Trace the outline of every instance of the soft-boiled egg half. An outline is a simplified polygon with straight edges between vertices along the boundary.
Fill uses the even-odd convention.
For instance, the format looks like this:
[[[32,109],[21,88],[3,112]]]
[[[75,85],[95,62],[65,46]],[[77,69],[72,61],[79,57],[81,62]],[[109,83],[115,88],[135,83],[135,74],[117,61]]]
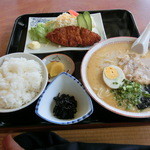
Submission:
[[[123,80],[125,79],[125,76],[122,70],[122,69],[117,66],[114,65],[110,65],[110,66],[105,67],[103,71],[103,79],[107,86],[113,89],[117,89],[118,88],[123,84]]]

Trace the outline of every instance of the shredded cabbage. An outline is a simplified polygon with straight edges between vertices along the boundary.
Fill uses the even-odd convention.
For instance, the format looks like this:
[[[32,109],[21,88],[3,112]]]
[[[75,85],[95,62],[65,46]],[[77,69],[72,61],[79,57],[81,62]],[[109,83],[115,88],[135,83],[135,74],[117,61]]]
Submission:
[[[46,24],[40,23],[38,23],[36,27],[32,27],[29,31],[30,36],[31,40],[41,42],[39,43],[44,43],[45,44],[49,42],[48,38],[47,40],[45,36],[47,35],[47,33],[51,32],[55,29],[55,25],[53,21],[49,21],[51,22],[47,22]]]

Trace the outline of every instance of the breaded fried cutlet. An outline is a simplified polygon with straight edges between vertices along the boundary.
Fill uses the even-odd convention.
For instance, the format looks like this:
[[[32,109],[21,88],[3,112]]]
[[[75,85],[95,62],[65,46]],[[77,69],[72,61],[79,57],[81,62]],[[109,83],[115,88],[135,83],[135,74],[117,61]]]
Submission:
[[[53,31],[48,33],[46,36],[46,38],[50,40],[52,42],[63,46],[70,47],[83,47],[90,46],[99,41],[100,41],[101,37],[97,34],[87,29],[81,27],[75,26],[67,26],[65,27],[57,28]]]

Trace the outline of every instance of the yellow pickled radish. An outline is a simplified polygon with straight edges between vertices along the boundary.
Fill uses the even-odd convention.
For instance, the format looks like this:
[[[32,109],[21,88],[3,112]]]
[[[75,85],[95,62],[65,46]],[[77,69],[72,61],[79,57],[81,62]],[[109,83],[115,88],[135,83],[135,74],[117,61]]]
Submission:
[[[65,70],[65,67],[63,63],[62,62],[58,62],[54,61],[55,62],[50,62],[50,63],[46,65],[48,70],[48,73],[50,77],[55,77],[56,76]]]
[[[46,65],[48,72],[49,74],[52,66],[52,65],[56,63],[54,60],[53,62],[51,62]]]

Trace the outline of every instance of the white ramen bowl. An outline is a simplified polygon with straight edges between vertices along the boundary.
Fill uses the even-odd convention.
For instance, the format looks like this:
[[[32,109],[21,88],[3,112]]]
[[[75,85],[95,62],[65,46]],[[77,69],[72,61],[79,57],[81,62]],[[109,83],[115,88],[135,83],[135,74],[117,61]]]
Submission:
[[[117,38],[112,38],[105,40],[101,42],[100,42],[91,48],[86,54],[83,59],[81,67],[81,75],[83,83],[87,91],[94,100],[99,104],[105,108],[117,114],[128,117],[137,118],[146,118],[150,117],[150,111],[140,112],[131,112],[123,110],[121,110],[111,106],[97,96],[96,94],[92,89],[88,81],[87,76],[87,66],[92,55],[98,50],[104,46],[112,43],[122,42],[126,42],[135,41],[136,38],[130,37],[115,37]]]
[[[14,112],[22,109],[28,106],[38,99],[38,98],[43,92],[47,84],[48,80],[48,75],[47,70],[45,65],[42,61],[41,59],[40,59],[36,56],[32,54],[20,53],[13,53],[11,54],[10,54],[0,57],[0,66],[1,66],[5,58],[26,58],[28,60],[33,60],[37,62],[39,62],[37,63],[41,66],[42,72],[42,76],[43,78],[41,88],[39,92],[37,94],[32,100],[27,103],[23,105],[20,107],[9,109],[4,109],[0,108],[0,113],[5,113]]]

